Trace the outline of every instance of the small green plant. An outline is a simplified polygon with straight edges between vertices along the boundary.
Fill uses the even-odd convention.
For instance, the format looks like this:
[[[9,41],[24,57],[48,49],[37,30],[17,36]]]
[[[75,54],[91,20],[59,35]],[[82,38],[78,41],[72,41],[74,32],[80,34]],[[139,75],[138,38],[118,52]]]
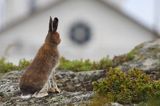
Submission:
[[[94,64],[97,64],[97,67],[95,68],[100,69],[104,69],[112,67],[113,63],[111,59],[108,58],[110,57],[106,57],[101,59],[99,59],[101,60]]]
[[[105,69],[111,67],[112,67],[112,61],[113,60],[109,59],[109,57],[104,58],[99,61],[95,62],[96,61],[91,61],[88,59],[84,60],[80,59],[82,60],[69,60],[63,57],[60,58],[60,63],[58,67],[58,69],[63,70],[71,70],[76,72],[81,71],[85,71],[96,70]],[[13,63],[9,62],[8,62],[3,58],[1,58],[0,61],[0,73],[3,73],[8,72],[14,70],[22,70],[26,68],[26,67],[32,62],[24,59],[22,59],[20,60],[18,65],[14,65]]]
[[[127,72],[126,73],[117,68],[112,69],[112,67],[108,72],[108,73],[105,79],[102,80],[94,83],[94,90],[98,96],[99,97],[104,97],[108,100],[105,102],[118,102],[122,104],[127,104],[138,103],[142,101],[147,101],[148,99],[152,97],[160,94],[160,81],[155,81],[150,78],[151,77],[147,75],[141,71],[137,69],[131,69]]]
[[[135,57],[135,52],[134,51],[130,51],[129,54],[128,52],[126,57],[128,58],[128,61],[133,60]]]
[[[127,62],[133,60],[135,57],[134,52],[132,51],[127,54],[122,55],[118,56],[116,56],[113,58],[113,62],[114,66],[115,66],[125,63],[123,62]]]
[[[92,67],[92,62],[91,64],[90,60],[68,60],[63,57],[60,59],[60,63],[58,69],[62,70],[66,70],[81,71],[90,70]]]
[[[14,63],[8,62],[4,59],[6,58],[0,58],[0,73],[4,73],[15,70],[22,70],[27,67],[30,63],[31,62],[24,59],[20,60],[18,65],[12,64]]]
[[[89,59],[85,60],[70,60],[66,59],[63,57],[61,57],[59,67],[58,65],[58,69],[63,70],[70,70],[78,72],[79,71],[85,71],[96,70],[105,69],[111,67],[112,67],[112,61],[113,60],[109,59],[109,57],[104,58],[99,61],[95,62],[96,61],[90,61]]]
[[[17,70],[21,70],[26,68],[26,67],[30,65],[31,61],[27,61],[26,59],[21,59],[19,62],[18,67],[17,65]]]
[[[5,62],[7,61],[3,58],[1,58],[0,61],[0,73],[4,73],[8,72],[12,70],[14,70],[18,67],[12,63],[8,62]]]

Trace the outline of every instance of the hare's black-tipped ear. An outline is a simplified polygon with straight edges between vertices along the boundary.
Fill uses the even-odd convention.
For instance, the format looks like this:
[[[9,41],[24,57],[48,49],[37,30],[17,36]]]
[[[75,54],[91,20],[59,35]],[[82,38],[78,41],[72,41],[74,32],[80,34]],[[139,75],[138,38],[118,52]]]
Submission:
[[[50,15],[49,26],[49,32],[52,32],[53,28],[52,30],[52,17]]]
[[[58,18],[56,16],[53,21],[53,32],[56,32],[57,31],[58,23]]]

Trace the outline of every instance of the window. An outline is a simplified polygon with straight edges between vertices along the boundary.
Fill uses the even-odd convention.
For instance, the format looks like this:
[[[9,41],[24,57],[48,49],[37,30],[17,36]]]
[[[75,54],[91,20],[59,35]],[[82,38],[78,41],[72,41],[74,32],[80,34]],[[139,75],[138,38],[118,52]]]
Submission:
[[[85,44],[90,41],[91,37],[91,30],[88,24],[87,24],[83,22],[79,22],[71,26],[70,31],[70,35],[69,33],[70,37],[71,41],[72,41],[77,44],[82,45],[80,44]]]

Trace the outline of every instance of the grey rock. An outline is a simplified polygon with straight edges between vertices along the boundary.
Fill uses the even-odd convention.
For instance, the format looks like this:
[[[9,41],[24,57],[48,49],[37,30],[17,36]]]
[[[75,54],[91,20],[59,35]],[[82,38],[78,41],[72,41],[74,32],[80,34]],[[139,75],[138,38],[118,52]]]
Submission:
[[[47,105],[56,106],[54,105],[60,106],[64,106],[70,104],[74,105],[78,105],[79,103],[79,105],[84,101],[86,101],[92,97],[93,93],[92,91],[84,92],[68,92],[64,91],[58,94],[50,94],[49,96],[41,98],[32,98],[28,100],[24,100],[20,98],[20,96],[9,98],[11,99],[3,103],[3,106],[7,106],[11,104],[14,105],[24,106],[28,105],[32,106],[36,106],[40,105],[41,106],[46,106],[44,105],[49,106]]]
[[[1,78],[0,83],[0,103],[4,106],[8,106],[12,105],[13,106],[36,106],[38,105],[43,106],[47,105],[45,106],[51,105],[51,106],[55,105],[60,106],[69,105],[73,105],[77,106],[82,104],[89,100],[93,96],[94,92],[92,90],[92,82],[100,79],[104,77],[105,75],[105,71],[101,70],[96,70],[98,71],[79,72],[65,71],[56,71],[55,76],[58,86],[62,91],[61,93],[57,94],[50,94],[46,97],[40,98],[33,98],[26,100],[21,99],[20,96],[21,94],[19,88],[19,81],[21,74],[22,76],[23,71],[13,71],[6,74]]]
[[[156,74],[158,78],[159,76],[160,78],[159,74],[160,70],[160,39],[157,39],[157,40],[146,42],[141,44],[137,46],[131,51],[134,55],[134,59],[130,61],[125,62],[122,64],[117,67],[119,67],[123,70],[125,71],[129,69],[130,68],[137,68],[142,70],[147,73],[152,74]]]

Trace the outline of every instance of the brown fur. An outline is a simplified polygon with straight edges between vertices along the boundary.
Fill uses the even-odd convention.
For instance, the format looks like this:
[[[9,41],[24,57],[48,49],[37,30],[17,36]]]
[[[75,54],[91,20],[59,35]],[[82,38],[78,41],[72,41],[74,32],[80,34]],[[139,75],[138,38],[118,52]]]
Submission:
[[[51,17],[50,19],[49,26],[49,30],[47,36],[45,40],[45,42],[39,50],[37,54],[31,64],[26,70],[22,76],[20,80],[20,89],[23,95],[32,94],[41,90],[46,82],[48,81],[49,75],[51,74],[53,67],[54,69],[57,63],[58,63],[59,57],[58,47],[57,47],[61,40],[59,35],[58,32],[56,32],[58,24],[58,20],[56,17],[53,22]]]

